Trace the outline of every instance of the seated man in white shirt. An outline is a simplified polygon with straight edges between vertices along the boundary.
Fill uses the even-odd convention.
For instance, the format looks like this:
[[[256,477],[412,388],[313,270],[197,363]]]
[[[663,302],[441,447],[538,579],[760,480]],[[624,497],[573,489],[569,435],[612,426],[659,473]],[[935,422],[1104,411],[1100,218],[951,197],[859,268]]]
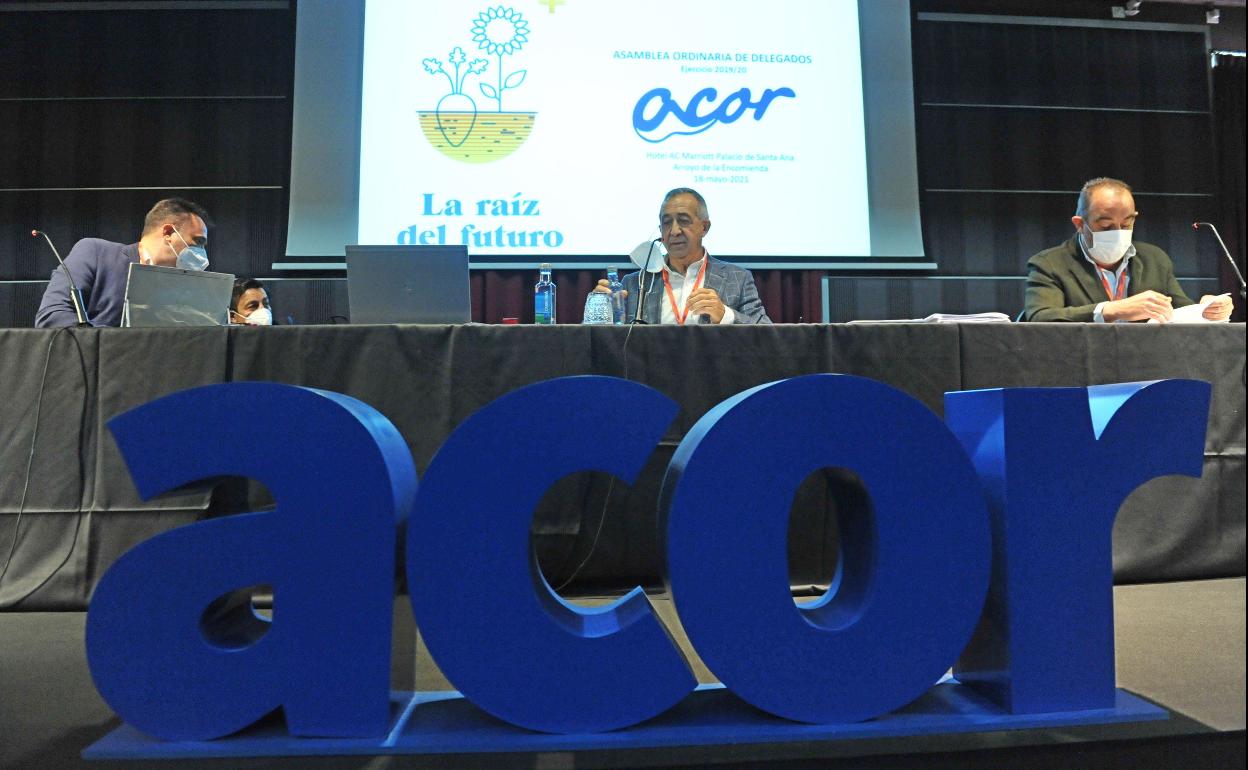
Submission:
[[[718,324],[771,323],[760,299],[751,273],[747,270],[711,257],[701,244],[711,225],[705,199],[691,188],[677,188],[667,193],[659,210],[662,241],[667,251],[666,265],[660,274],[631,273],[623,278],[627,299],[626,319],[637,317],[637,296],[642,300],[641,320],[648,323],[683,324],[711,323]],[[594,291],[608,291],[607,282],[602,280]]]

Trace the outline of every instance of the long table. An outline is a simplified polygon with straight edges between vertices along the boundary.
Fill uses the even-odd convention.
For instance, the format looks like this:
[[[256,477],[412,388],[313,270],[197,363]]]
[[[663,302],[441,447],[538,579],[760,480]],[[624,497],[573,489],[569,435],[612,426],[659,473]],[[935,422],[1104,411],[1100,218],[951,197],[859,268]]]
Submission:
[[[420,473],[453,429],[475,410],[517,387],[562,375],[597,374],[625,377],[654,387],[680,404],[681,410],[631,489],[597,474],[574,474],[553,486],[534,514],[533,544],[551,585],[609,588],[658,583],[663,568],[655,505],[664,470],[676,445],[698,418],[725,398],[759,384],[803,374],[833,372],[865,376],[898,387],[941,415],[945,391],[993,387],[1072,386],[1181,377],[1210,381],[1213,393],[1202,478],[1168,477],[1149,482],[1130,496],[1120,510],[1114,532],[1114,579],[1126,583],[1243,575],[1245,567],[1245,326],[1172,326],[1053,324],[852,324],[755,327],[319,326],[183,329],[0,330],[0,608],[81,609],[104,570],[127,548],[161,531],[200,519],[264,506],[267,492],[235,478],[146,501],[139,500],[105,424],[111,417],[167,393],[208,383],[266,380],[338,391],[370,403],[390,419],[406,439]],[[816,472],[795,494],[790,524],[790,578],[816,591],[831,579],[837,558],[836,519],[850,506],[864,504],[842,474]],[[277,451],[284,437],[255,434],[238,425],[239,451]],[[586,440],[610,440],[611,422],[628,419],[627,412],[603,403],[603,435]]]

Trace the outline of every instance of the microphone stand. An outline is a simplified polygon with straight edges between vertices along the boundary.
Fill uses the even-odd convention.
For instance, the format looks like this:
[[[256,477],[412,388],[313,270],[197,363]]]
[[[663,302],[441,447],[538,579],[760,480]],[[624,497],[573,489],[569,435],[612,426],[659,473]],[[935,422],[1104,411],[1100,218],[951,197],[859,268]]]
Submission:
[[[1212,230],[1228,262],[1229,262],[1240,285],[1240,292],[1241,299],[1248,299],[1248,287],[1246,287],[1245,280],[1229,250],[1221,238],[1217,229],[1213,224],[1206,222],[1195,222],[1192,229],[1199,229],[1200,226],[1205,226]]]
[[[32,230],[31,234],[35,237],[42,236],[48,244],[59,264],[60,269],[64,272],[70,287],[70,296],[75,312],[78,327],[86,327],[90,326],[86,316],[84,300],[71,274],[60,255],[47,234],[39,230]]]
[[[648,324],[641,318],[647,292],[644,289],[644,279],[649,274],[648,267],[654,251],[654,246],[657,240],[651,240],[649,250],[648,248],[646,260],[639,274],[639,295],[636,310],[632,324]]]

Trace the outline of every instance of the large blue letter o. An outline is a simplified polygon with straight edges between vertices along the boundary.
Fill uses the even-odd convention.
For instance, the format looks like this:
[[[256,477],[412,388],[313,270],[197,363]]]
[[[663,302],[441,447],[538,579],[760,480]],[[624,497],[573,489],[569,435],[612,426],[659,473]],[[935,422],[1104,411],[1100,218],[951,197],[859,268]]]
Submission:
[[[841,375],[811,375],[760,386],[732,397],[705,414],[678,447],[664,483],[662,513],[667,519],[668,581],[684,630],[708,667],[739,697],[777,716],[815,723],[858,721],[891,712],[928,690],[952,664],[974,630],[989,582],[990,536],[987,510],[974,469],[954,437],[931,411],[901,391],[867,379]],[[797,607],[790,592],[786,555],[789,511],[796,488],[812,471],[829,467],[851,469],[865,483],[873,508],[863,521],[849,522],[842,533],[844,569],[838,585],[814,605]]]

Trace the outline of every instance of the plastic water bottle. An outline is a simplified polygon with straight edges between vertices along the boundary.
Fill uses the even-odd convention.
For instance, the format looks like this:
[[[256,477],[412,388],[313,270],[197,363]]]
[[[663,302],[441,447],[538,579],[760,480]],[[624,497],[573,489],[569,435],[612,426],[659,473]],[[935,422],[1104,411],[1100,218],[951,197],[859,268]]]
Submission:
[[[619,325],[625,323],[626,309],[626,299],[624,295],[623,285],[618,276],[618,268],[610,265],[607,269],[607,276],[611,293],[613,316],[613,323]]]
[[[539,280],[535,286],[535,324],[554,324],[556,316],[556,287],[551,278],[552,266],[548,263],[542,263],[539,268],[540,272]]]

